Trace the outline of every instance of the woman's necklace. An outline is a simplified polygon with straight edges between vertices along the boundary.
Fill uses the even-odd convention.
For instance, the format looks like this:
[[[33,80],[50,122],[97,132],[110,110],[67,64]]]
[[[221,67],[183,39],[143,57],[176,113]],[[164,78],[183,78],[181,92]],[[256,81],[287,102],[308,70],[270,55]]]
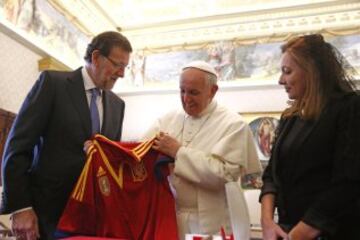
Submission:
[[[198,134],[210,118],[215,110],[217,108],[215,107],[207,116],[203,121],[194,134],[191,135],[189,139],[185,140],[184,138],[185,124],[187,119],[186,115],[184,115],[182,127],[178,135],[182,134],[181,135],[180,142],[181,142],[183,146],[187,147],[193,140]]]

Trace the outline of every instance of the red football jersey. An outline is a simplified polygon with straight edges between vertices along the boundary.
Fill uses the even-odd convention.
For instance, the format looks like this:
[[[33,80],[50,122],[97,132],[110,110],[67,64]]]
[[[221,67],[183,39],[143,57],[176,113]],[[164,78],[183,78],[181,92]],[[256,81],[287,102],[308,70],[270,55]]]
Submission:
[[[61,238],[61,240],[125,240],[127,239],[112,238],[108,238],[96,237],[80,236],[74,236],[76,237]]]
[[[65,232],[81,235],[138,240],[165,240],[178,239],[175,208],[175,202],[167,180],[159,181],[154,176],[154,165],[160,154],[151,148],[153,141],[149,141],[141,143],[124,143],[111,141],[103,136],[97,134],[93,140],[93,146],[89,149],[86,163],[59,222],[58,229]],[[169,174],[168,168],[161,169],[165,175]]]

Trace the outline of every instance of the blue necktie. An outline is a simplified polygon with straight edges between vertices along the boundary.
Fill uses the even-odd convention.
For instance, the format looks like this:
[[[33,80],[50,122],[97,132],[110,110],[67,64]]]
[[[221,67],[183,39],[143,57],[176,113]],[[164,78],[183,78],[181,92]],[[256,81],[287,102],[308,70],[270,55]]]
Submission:
[[[97,88],[92,88],[94,89],[90,89],[91,94],[90,109],[91,118],[92,126],[92,134],[100,133],[100,120],[99,113],[96,102],[97,98],[100,94],[100,90]]]

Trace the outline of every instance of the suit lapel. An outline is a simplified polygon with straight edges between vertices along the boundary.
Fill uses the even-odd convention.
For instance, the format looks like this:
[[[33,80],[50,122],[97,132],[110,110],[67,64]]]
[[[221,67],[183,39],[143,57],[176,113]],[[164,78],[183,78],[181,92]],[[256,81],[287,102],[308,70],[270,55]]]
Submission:
[[[310,135],[314,129],[317,125],[319,121],[316,121],[312,124],[307,124],[307,125],[302,131],[302,135],[301,133],[295,142],[295,144],[299,146],[303,146],[304,145],[306,140]]]
[[[72,77],[68,78],[68,88],[69,94],[81,121],[83,123],[81,124],[86,134],[86,135],[90,136],[91,134],[91,122],[89,106],[88,105],[85,90],[82,76],[81,72],[81,68],[80,68],[75,71],[74,70],[74,75]]]
[[[310,137],[311,133],[315,130],[319,123],[320,122],[324,120],[320,120],[325,117],[324,116],[326,112],[326,109],[324,109],[321,114],[319,118],[320,119],[315,120],[314,121],[312,124],[307,124],[307,126],[302,129],[301,133],[298,137],[294,143],[295,145],[299,146],[297,150],[297,152],[295,152],[294,156],[300,156],[302,155],[301,152],[304,148],[308,148],[310,147],[306,142],[309,137]],[[302,167],[300,166],[304,163],[300,161],[294,161],[294,166],[292,170],[294,174],[290,174],[293,176],[293,180],[295,180],[297,178],[297,174],[301,172],[296,170]]]
[[[277,144],[274,145],[274,149],[272,153],[273,157],[272,155],[273,160],[276,160],[272,163],[273,165],[273,176],[276,176],[276,181],[279,185],[280,182],[278,178],[278,173],[277,169],[279,161],[279,149],[282,144],[283,141],[285,136],[287,135],[290,130],[292,125],[293,125],[295,118],[289,118],[291,119],[284,120],[283,126],[279,126],[279,135],[277,140]]]
[[[280,147],[285,138],[286,137],[293,126],[296,119],[295,117],[291,117],[290,119],[286,120],[285,121],[278,139],[276,146],[274,146],[274,151],[273,151],[275,162],[274,160],[273,167],[274,165],[273,170],[274,176],[278,176],[278,169],[277,169],[279,161],[279,157],[278,156]],[[306,143],[306,141],[315,128],[319,122],[318,119],[314,124],[308,125],[294,142],[297,146],[304,146]],[[290,174],[292,177],[293,175],[292,179],[296,179],[296,168],[297,170],[299,164],[302,165],[301,161],[294,161],[295,166],[294,164],[293,169],[288,171],[294,171],[294,174]],[[294,156],[299,156],[300,153],[295,153]],[[302,148],[303,147],[299,147],[300,152]],[[322,114],[321,114],[320,118],[324,115]],[[279,179],[276,180],[279,182]]]

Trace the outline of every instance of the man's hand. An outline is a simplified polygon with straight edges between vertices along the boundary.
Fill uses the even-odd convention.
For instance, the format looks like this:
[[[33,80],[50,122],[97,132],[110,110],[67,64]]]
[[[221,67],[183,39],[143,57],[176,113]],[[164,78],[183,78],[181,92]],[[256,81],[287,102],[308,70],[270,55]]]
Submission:
[[[177,152],[181,146],[181,144],[174,138],[165,133],[161,132],[155,137],[153,148],[173,158],[176,156]]]
[[[83,152],[84,151],[85,153],[89,153],[88,152],[91,146],[92,147],[94,145],[92,141],[90,140],[88,140],[84,142]]]
[[[15,213],[11,216],[11,228],[13,233],[16,237],[16,239],[23,240],[35,240],[39,238],[40,238],[39,230],[38,225],[38,220],[36,215],[33,209],[30,209],[22,211]]]

